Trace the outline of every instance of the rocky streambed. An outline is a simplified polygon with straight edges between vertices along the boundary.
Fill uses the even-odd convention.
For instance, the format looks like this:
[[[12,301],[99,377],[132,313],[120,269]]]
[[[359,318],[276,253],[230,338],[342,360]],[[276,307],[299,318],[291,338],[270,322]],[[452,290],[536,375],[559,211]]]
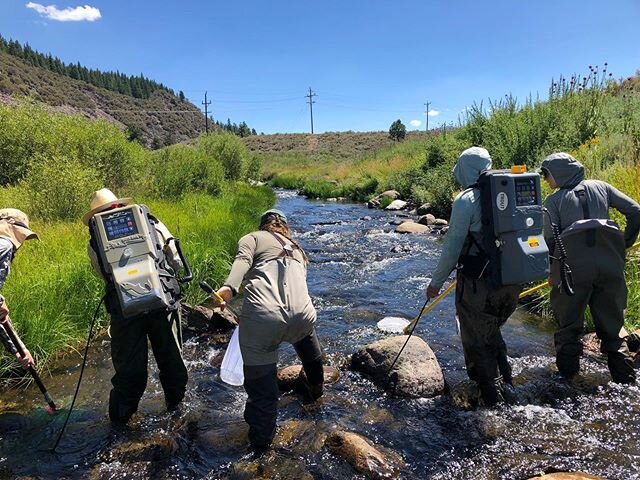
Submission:
[[[192,312],[185,333],[185,354],[190,374],[187,399],[179,412],[166,413],[153,360],[149,385],[129,431],[112,432],[106,414],[111,371],[108,336],[95,341],[75,411],[57,452],[50,451],[64,418],[47,416],[37,389],[3,391],[0,397],[0,478],[127,478],[350,479],[354,478],[515,479],[541,478],[554,479],[586,478],[639,479],[640,392],[637,386],[623,387],[610,383],[605,364],[595,357],[585,358],[579,381],[570,385],[556,380],[550,327],[520,310],[503,328],[515,374],[515,388],[508,404],[493,410],[477,409],[474,389],[467,383],[451,297],[423,318],[387,383],[386,371],[405,337],[380,332],[375,324],[386,315],[413,319],[424,302],[424,287],[439,255],[439,235],[401,235],[395,231],[409,214],[345,203],[310,201],[289,192],[279,192],[279,208],[284,210],[310,258],[309,287],[318,310],[318,330],[326,355],[328,385],[321,403],[306,405],[299,389],[300,373],[293,349],[287,345],[281,352],[279,429],[272,450],[257,458],[247,451],[247,428],[241,416],[245,398],[243,389],[220,382],[219,367],[234,319],[217,317],[202,308]],[[69,406],[80,364],[76,355],[56,365],[46,383],[57,402]]]

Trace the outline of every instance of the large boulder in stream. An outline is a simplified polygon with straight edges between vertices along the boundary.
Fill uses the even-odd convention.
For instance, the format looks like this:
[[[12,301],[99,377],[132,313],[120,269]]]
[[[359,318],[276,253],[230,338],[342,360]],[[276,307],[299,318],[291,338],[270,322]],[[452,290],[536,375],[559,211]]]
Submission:
[[[404,467],[405,465],[401,457],[396,453],[373,445],[366,439],[360,435],[352,432],[342,431],[334,431],[328,435],[325,445],[331,453],[344,459],[357,471],[372,479],[397,478],[400,469]]]
[[[428,226],[411,221],[406,221],[397,226],[395,230],[396,233],[423,233],[431,231]]]
[[[436,357],[432,350],[426,342],[413,334],[390,374],[390,378],[387,384],[387,373],[398,353],[406,341],[408,336],[402,335],[384,338],[366,346],[352,356],[352,369],[371,375],[376,385],[383,388],[386,386],[387,391],[397,396],[413,398],[432,397],[443,393],[445,389],[445,383],[443,373]]]
[[[391,211],[402,210],[406,208],[408,204],[408,202],[402,200],[396,199],[398,200],[393,200],[386,208],[385,206],[385,210]]]

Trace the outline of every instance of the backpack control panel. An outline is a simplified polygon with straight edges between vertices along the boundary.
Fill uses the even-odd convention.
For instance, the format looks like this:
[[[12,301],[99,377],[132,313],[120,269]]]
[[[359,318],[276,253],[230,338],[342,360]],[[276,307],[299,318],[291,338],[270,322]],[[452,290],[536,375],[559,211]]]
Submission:
[[[541,200],[540,175],[536,173],[528,173],[521,167],[515,167],[511,170],[489,170],[481,174],[478,183],[481,194],[483,237],[482,248],[489,259],[489,278],[494,285],[518,285],[545,279],[549,276],[549,252],[543,236],[543,210]]]
[[[167,270],[162,243],[154,226],[151,222],[149,212],[144,205],[130,205],[96,214],[90,221],[92,237],[96,239],[101,266],[115,286],[123,316],[126,318],[161,309],[170,310],[178,308],[179,287],[172,288],[172,284],[177,284],[175,276]],[[186,269],[190,271],[180,250],[180,256]]]

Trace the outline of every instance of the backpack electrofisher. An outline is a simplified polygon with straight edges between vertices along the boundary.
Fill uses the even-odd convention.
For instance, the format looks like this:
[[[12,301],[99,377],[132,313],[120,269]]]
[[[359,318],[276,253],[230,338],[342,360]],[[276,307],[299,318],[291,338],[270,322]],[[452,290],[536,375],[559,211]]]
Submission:
[[[478,181],[481,197],[483,236],[482,249],[489,261],[488,276],[493,285],[517,285],[546,279],[549,274],[549,252],[543,236],[543,208],[541,202],[540,176],[536,173],[519,172],[519,168],[515,167],[511,170],[490,170],[482,173]]]
[[[90,233],[97,246],[96,250],[101,268],[115,287],[123,316],[127,318],[156,310],[171,310],[179,308],[180,287],[174,271],[167,264],[164,253],[164,247],[153,223],[155,219],[144,205],[131,205],[96,214],[90,221]],[[175,241],[178,252],[188,276],[179,282],[191,280],[191,273],[179,246],[179,242]]]

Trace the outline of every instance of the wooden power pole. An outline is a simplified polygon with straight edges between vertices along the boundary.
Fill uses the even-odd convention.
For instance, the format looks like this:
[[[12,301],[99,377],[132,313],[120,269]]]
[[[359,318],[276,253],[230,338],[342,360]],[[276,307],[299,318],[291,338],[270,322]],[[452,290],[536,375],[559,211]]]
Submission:
[[[423,104],[426,106],[426,124],[425,131],[428,132],[429,116],[429,109],[430,103],[428,100],[427,102]]]
[[[208,106],[212,103],[211,101],[207,101],[207,91],[205,91],[205,98],[203,102],[200,102],[204,105],[205,113],[205,129],[207,135],[209,132],[209,125]]]

